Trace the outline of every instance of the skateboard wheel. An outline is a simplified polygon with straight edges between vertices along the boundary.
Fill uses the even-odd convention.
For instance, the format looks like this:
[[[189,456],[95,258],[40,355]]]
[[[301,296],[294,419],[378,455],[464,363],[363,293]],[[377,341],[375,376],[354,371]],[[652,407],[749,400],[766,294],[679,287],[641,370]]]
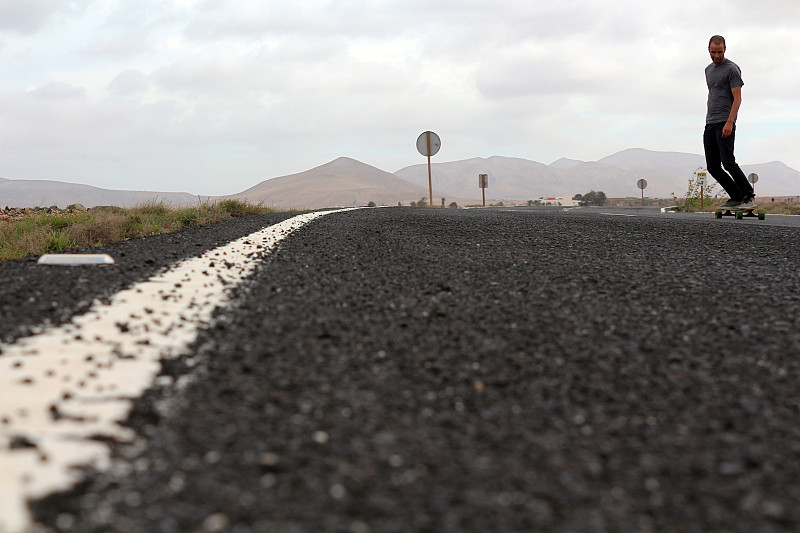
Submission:
[[[761,220],[765,220],[766,214],[765,212],[759,212],[758,215],[758,219]]]
[[[741,211],[737,211],[735,215],[735,217],[738,221],[739,220],[743,219],[743,212]]]
[[[721,210],[717,210],[716,212],[715,210],[715,216],[717,219],[721,219],[723,215],[723,213]]]

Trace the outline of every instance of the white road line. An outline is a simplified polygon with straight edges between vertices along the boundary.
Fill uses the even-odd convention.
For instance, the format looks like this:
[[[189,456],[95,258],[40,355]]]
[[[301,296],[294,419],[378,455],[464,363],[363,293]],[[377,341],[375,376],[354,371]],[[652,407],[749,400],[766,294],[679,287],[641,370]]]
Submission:
[[[164,272],[115,295],[107,305],[96,301],[89,311],[66,324],[0,347],[0,533],[25,531],[32,524],[25,501],[71,487],[78,478],[69,468],[89,464],[101,469],[109,468],[109,447],[89,437],[102,437],[127,442],[133,438],[133,432],[117,423],[125,419],[134,400],[153,384],[161,358],[178,355],[195,339],[199,328],[209,325],[213,310],[226,302],[230,289],[251,274],[265,252],[269,252],[290,233],[317,218],[344,209],[299,215],[207,252],[199,257],[185,260]]]

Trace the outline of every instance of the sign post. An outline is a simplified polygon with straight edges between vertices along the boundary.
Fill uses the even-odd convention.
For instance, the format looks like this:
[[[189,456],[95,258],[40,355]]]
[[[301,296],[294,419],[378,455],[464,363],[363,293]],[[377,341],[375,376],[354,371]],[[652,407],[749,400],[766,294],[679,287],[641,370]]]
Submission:
[[[483,207],[485,207],[485,190],[488,186],[488,174],[479,174],[479,187],[482,189]]]
[[[418,138],[416,144],[418,150],[422,155],[427,157],[429,184],[429,197],[431,200],[430,205],[433,205],[431,170],[430,158],[438,152],[441,146],[441,142],[438,135],[431,131],[425,131]]]
[[[641,201],[641,205],[644,206],[644,195],[643,197],[644,190],[647,186],[647,181],[644,179],[639,179],[637,182],[637,187],[641,189],[641,196],[642,200]]]
[[[749,173],[748,179],[753,186],[753,189],[755,184],[758,180],[758,175],[755,173],[751,173],[750,175]]]
[[[701,200],[701,209],[705,208],[704,207],[704,187],[706,183],[706,179],[707,175],[706,172],[696,172],[697,181],[700,186]]]

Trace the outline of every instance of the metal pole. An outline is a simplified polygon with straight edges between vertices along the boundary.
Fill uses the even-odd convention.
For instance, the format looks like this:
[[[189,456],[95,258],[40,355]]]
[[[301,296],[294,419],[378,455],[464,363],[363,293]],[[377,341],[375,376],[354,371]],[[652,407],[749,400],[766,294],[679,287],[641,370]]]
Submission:
[[[428,170],[429,182],[429,192],[430,206],[433,207],[432,197],[433,199],[432,192],[431,167],[430,158],[431,149],[430,136],[430,131],[426,131],[427,151]]]
[[[482,193],[483,203],[483,207],[485,207],[485,187],[482,187]]]
[[[641,204],[643,206],[644,206],[644,202],[643,191],[644,190],[642,187],[641,192],[642,197]]]
[[[700,186],[701,190],[701,209],[704,209],[704,186],[702,185]]]

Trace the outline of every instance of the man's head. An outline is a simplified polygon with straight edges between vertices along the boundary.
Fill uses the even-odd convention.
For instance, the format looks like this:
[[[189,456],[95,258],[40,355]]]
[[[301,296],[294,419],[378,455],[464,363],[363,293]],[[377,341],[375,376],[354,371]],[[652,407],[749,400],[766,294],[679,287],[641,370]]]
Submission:
[[[724,37],[717,35],[713,35],[710,40],[708,48],[712,61],[715,65],[721,65],[725,60],[725,56],[726,46]]]

